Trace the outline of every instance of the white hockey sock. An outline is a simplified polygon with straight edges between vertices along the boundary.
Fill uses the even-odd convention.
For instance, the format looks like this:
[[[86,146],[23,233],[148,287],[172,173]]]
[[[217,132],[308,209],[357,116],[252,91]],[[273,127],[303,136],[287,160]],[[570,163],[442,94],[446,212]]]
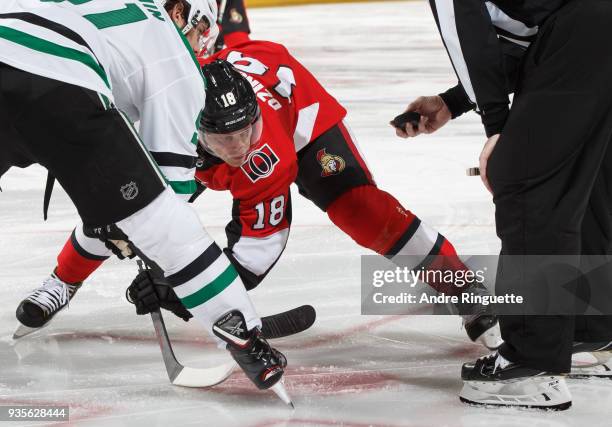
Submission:
[[[86,236],[83,231],[83,224],[79,223],[75,228],[71,237],[73,244],[79,253],[83,252],[98,257],[108,257],[112,255],[112,251],[106,247],[106,245],[99,239]]]
[[[225,344],[212,333],[212,326],[219,317],[231,310],[239,310],[244,316],[249,330],[262,324],[238,274],[225,255],[205,231],[197,215],[189,205],[177,197],[170,189],[166,190],[146,207],[116,224],[140,250],[163,269],[168,280],[183,303],[218,343]]]

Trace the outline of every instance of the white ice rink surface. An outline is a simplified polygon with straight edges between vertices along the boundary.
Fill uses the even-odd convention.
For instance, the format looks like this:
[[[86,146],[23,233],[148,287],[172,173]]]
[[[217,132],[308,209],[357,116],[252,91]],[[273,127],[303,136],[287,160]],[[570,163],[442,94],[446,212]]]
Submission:
[[[75,210],[60,188],[54,192],[48,222],[42,222],[42,202],[45,172],[36,166],[25,170],[11,170],[0,183],[0,275],[0,405],[41,404],[70,405],[71,425],[88,426],[356,426],[383,425],[398,426],[529,427],[611,426],[612,381],[569,381],[575,405],[565,413],[545,413],[514,410],[491,410],[467,407],[458,402],[460,364],[486,354],[481,348],[467,341],[457,318],[427,316],[360,316],[359,255],[368,253],[332,227],[326,216],[294,191],[293,230],[285,254],[273,272],[251,295],[262,316],[307,303],[318,309],[318,322],[307,333],[274,342],[290,359],[285,381],[297,407],[292,412],[270,392],[258,392],[238,371],[222,385],[209,389],[184,389],[169,384],[149,318],[135,315],[123,293],[137,271],[133,261],[111,260],[92,276],[67,309],[44,332],[16,343],[10,338],[16,325],[14,310],[24,295],[39,284],[55,265],[55,258],[77,220]],[[456,81],[425,2],[395,2],[307,6],[250,11],[254,38],[283,42],[349,110],[348,118],[380,186],[395,195],[408,208],[446,235],[462,254],[495,254],[500,246],[495,234],[492,201],[478,178],[465,177],[465,168],[475,165],[484,137],[477,115],[462,117],[434,136],[424,136],[409,142],[397,139],[387,123],[418,95],[438,94]],[[189,365],[205,366],[228,358],[216,349],[194,321],[186,323],[166,315],[178,358]],[[225,243],[224,227],[231,210],[230,195],[207,191],[195,206],[208,230],[219,241]]]

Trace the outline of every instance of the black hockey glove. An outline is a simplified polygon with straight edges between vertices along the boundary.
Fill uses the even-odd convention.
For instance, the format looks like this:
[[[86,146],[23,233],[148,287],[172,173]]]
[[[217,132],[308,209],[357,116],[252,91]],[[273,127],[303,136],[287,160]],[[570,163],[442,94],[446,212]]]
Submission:
[[[136,311],[138,315],[148,314],[160,308],[168,310],[185,321],[189,321],[192,315],[183,305],[170,285],[163,277],[155,277],[150,270],[145,270],[138,273],[138,274],[126,291],[126,297],[128,301],[136,306]]]
[[[136,254],[129,247],[130,243],[126,234],[121,231],[115,224],[99,227],[95,227],[83,226],[83,231],[86,236],[92,238],[96,238],[102,241],[108,249],[112,251],[118,258],[122,260],[126,258],[134,258]],[[111,241],[114,241],[118,242],[119,246]]]

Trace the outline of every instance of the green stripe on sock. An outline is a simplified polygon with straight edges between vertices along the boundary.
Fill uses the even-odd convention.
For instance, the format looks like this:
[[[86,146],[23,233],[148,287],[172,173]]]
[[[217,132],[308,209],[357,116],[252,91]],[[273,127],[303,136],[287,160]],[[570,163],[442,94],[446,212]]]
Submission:
[[[80,62],[94,71],[103,81],[106,86],[110,89],[110,85],[105,71],[92,56],[75,49],[63,46],[37,37],[15,29],[3,26],[0,26],[0,37],[34,50],[56,56]]]
[[[177,194],[188,195],[192,194],[196,191],[197,187],[195,180],[188,181],[167,181],[173,190]]]
[[[237,270],[230,264],[226,270],[213,281],[196,292],[184,298],[181,298],[181,301],[186,308],[191,309],[203,304],[213,298],[224,290],[235,280],[238,275]]]

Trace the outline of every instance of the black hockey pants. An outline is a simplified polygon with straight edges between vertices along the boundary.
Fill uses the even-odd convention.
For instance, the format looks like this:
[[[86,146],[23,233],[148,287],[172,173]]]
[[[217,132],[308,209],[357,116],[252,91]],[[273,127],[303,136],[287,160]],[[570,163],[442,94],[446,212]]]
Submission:
[[[0,63],[0,176],[12,166],[25,167],[34,163],[40,163],[57,179],[73,201],[84,223],[93,226],[112,224],[129,216],[147,205],[165,189],[164,181],[128,120],[115,108],[111,106],[96,92],[76,86],[22,71]]]

